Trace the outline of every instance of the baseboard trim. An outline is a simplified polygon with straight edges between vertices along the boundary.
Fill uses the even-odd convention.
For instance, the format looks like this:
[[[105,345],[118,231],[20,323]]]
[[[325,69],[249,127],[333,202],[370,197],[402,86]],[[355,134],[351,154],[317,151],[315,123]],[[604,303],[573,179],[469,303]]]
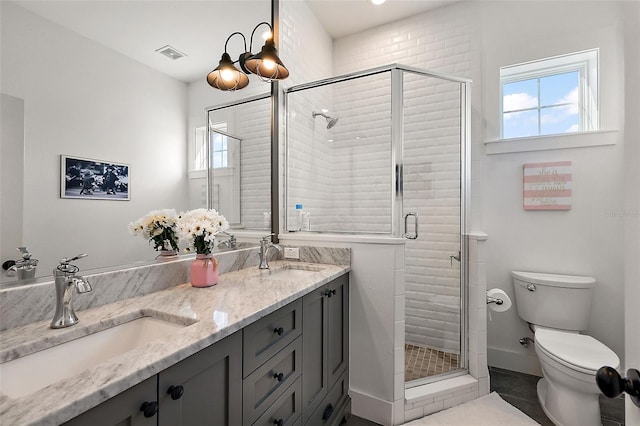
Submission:
[[[356,390],[350,389],[349,394],[351,398],[351,413],[356,416],[366,419],[370,421],[384,425],[389,425],[393,424],[393,403],[388,401],[382,400],[376,397],[362,393]]]
[[[496,367],[504,369],[542,377],[542,371],[532,342],[529,348],[526,349],[527,353],[518,352],[510,350],[504,348],[490,347],[487,348],[488,354],[488,365],[492,367]]]

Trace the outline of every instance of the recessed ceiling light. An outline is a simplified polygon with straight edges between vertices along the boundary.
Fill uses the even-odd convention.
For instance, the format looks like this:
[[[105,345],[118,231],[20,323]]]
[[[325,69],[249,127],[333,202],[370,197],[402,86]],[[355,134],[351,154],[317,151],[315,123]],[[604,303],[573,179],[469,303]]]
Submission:
[[[188,55],[181,52],[169,45],[167,45],[155,50],[157,52],[171,59],[175,60],[183,57]]]
[[[374,5],[380,5],[384,3],[385,3],[386,0],[370,0],[370,2]]]

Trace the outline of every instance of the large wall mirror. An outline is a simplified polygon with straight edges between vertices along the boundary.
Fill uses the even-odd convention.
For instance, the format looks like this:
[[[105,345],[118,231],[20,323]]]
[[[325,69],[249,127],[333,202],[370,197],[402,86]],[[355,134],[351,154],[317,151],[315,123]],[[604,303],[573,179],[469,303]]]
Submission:
[[[271,163],[271,119],[264,112],[271,108],[271,94],[263,94],[228,104],[214,107],[207,110],[209,168],[208,173],[208,208],[214,208],[226,216],[234,232],[245,229],[267,231],[271,229]]]
[[[2,123],[0,245],[2,261],[20,258],[16,246],[27,246],[39,263],[36,276],[48,276],[61,258],[88,253],[77,265],[84,271],[154,260],[157,254],[146,240],[130,235],[127,225],[152,210],[170,208],[180,211],[203,206],[203,194],[195,170],[198,132],[207,126],[207,109],[269,92],[269,85],[251,76],[249,87],[237,92],[224,92],[211,88],[205,81],[206,74],[217,66],[229,35],[238,30],[246,36],[248,50],[259,51],[262,39],[248,46],[252,29],[260,22],[271,21],[272,0],[162,1],[58,1],[0,1]],[[61,198],[60,155],[90,159],[97,162],[129,165],[129,200]],[[266,206],[259,206],[255,218],[246,219],[229,209],[231,220],[248,229],[263,229]],[[242,151],[250,137],[244,130],[227,128],[228,133],[242,138],[238,146],[228,145],[232,154],[237,147],[238,160],[250,158]],[[235,60],[244,50],[241,37],[234,37],[228,42],[228,52]],[[252,182],[248,176],[238,175],[239,179],[229,181],[229,191],[243,194],[243,185]],[[271,106],[268,98],[260,104],[260,121],[270,124]],[[266,156],[245,170],[270,170],[270,155]],[[269,183],[261,181],[258,187],[269,197]],[[8,279],[1,270],[3,283],[16,283],[16,277]],[[271,137],[260,139],[268,149]],[[242,114],[236,111],[236,123],[241,123]]]

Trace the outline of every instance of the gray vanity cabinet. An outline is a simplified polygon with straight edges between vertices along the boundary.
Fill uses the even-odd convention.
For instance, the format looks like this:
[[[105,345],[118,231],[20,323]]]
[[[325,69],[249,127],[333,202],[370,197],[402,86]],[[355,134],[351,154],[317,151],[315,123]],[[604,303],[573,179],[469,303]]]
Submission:
[[[161,372],[158,376],[158,399],[159,405],[158,426],[231,425],[241,425],[242,413],[242,367],[239,355],[242,349],[242,337],[240,331]]]
[[[127,390],[119,394],[96,407],[65,423],[64,426],[155,426],[157,423],[157,385],[157,376],[154,376]],[[142,409],[143,405],[147,412],[148,418]]]
[[[158,374],[112,398],[66,423],[65,426],[176,426],[219,425],[236,426],[242,424],[242,361],[239,355],[242,350],[242,333],[238,332],[202,350]]]
[[[302,399],[303,424],[331,424],[348,398],[345,392],[338,392],[342,397],[334,401],[329,397],[337,393],[333,390],[341,379],[348,388],[348,358],[349,296],[348,275],[344,275],[303,297],[303,346]],[[313,414],[321,411],[319,418]]]
[[[349,275],[345,274],[323,286],[254,322],[243,329],[204,349],[66,423],[69,426],[241,426],[266,426],[270,425],[293,426],[338,425],[349,408],[348,381]]]

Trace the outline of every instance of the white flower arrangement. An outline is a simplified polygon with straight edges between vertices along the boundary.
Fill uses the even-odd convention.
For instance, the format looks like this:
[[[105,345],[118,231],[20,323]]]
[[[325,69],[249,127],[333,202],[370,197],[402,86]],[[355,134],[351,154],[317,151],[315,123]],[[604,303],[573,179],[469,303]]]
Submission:
[[[163,250],[178,250],[178,241],[176,233],[177,227],[178,215],[174,209],[163,209],[149,212],[148,214],[128,225],[130,233],[135,236],[140,236],[154,243],[154,249],[158,251]]]
[[[201,208],[188,211],[180,214],[177,224],[177,233],[180,241],[188,244],[184,251],[191,252],[195,251],[198,254],[210,254],[214,247],[216,233],[217,234],[229,228],[229,224],[225,217],[212,209],[210,210]]]

